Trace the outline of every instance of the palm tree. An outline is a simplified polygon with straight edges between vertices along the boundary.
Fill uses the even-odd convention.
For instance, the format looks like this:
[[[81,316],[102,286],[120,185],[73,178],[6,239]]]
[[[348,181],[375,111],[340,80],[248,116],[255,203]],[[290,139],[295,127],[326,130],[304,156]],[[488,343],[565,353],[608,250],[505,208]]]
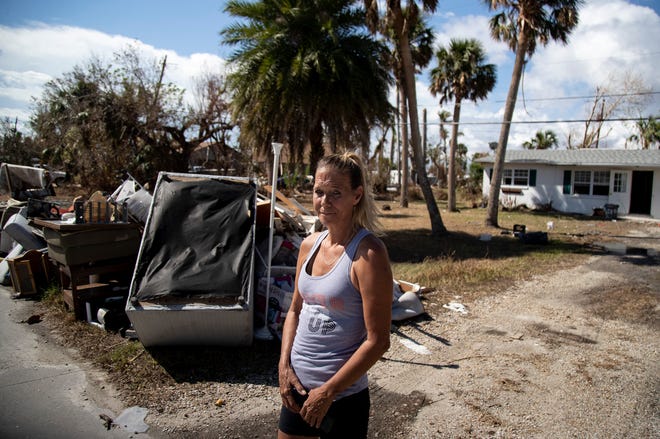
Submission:
[[[401,184],[400,207],[408,208],[409,160],[408,156],[409,146],[409,139],[407,122],[408,106],[405,96],[405,89],[402,85],[403,79],[403,61],[397,46],[395,33],[390,23],[385,22],[383,32],[387,41],[394,46],[391,50],[391,57],[390,62],[397,84],[399,119],[405,121],[400,125],[401,137]],[[408,28],[411,54],[416,73],[428,65],[433,55],[433,47],[434,35],[432,30],[427,24],[424,18],[420,17],[413,26]],[[407,13],[406,8],[403,15]]]
[[[528,149],[534,149],[541,150],[555,148],[558,146],[558,140],[556,134],[551,130],[544,130],[546,131],[539,130],[531,140],[527,141],[522,144],[523,148]]]
[[[409,29],[415,26],[421,13],[420,8],[416,1],[407,1],[407,8],[402,8],[400,0],[388,0],[386,7],[385,21],[387,25],[385,28],[391,28],[394,34],[398,50],[401,57],[404,93],[408,108],[408,116],[410,124],[412,146],[415,165],[420,186],[426,202],[431,224],[431,231],[434,236],[444,235],[447,231],[443,222],[427,176],[422,150],[415,82],[415,66],[412,56],[409,35]],[[372,31],[382,31],[383,27],[379,27],[380,19],[378,9],[378,1],[370,0],[364,0],[364,4],[367,11],[367,23]],[[421,10],[432,13],[437,9],[438,0],[421,0]]]
[[[494,88],[496,80],[496,67],[492,64],[485,64],[485,55],[481,43],[475,39],[452,39],[448,48],[443,47],[436,53],[438,64],[431,72],[431,83],[430,90],[433,95],[441,94],[440,105],[451,99],[454,100],[452,131],[448,164],[448,211],[456,211],[456,155],[458,132],[461,109],[461,104],[464,99],[475,101],[485,99],[490,91]]]
[[[450,121],[450,117],[453,115],[448,111],[443,109],[438,113],[439,119],[439,131],[440,137],[442,144],[442,151],[444,156],[443,161],[444,159],[443,174],[443,182],[447,185],[447,171],[448,165],[447,152],[447,140],[449,136],[449,131],[445,128],[445,124]]]
[[[504,41],[515,54],[514,66],[504,111],[503,120],[495,156],[487,209],[486,225],[498,227],[499,196],[505,155],[513,113],[523,69],[526,62],[535,52],[537,42],[545,45],[552,40],[559,41],[566,44],[570,33],[578,23],[578,8],[584,0],[483,0],[490,10],[502,9],[504,10],[491,18],[490,24],[492,37],[499,41]]]
[[[284,140],[296,161],[301,164],[304,149],[307,144],[311,145],[310,162],[313,168],[323,152],[323,144],[326,134],[332,150],[354,148],[355,142],[366,150],[369,140],[369,129],[376,123],[388,123],[392,112],[388,99],[391,76],[383,62],[386,50],[382,44],[374,40],[365,27],[365,14],[349,0],[263,0],[252,3],[241,0],[230,0],[224,9],[231,15],[242,19],[221,31],[225,44],[238,47],[229,58],[231,72],[228,77],[228,84],[233,94],[233,112],[240,125],[242,143],[268,152],[271,141]]]
[[[643,149],[650,149],[656,144],[660,144],[660,122],[655,117],[651,116],[647,119],[643,119],[641,118],[635,122],[635,128],[639,132],[628,137],[627,141],[639,143]]]
[[[449,111],[443,109],[438,112],[439,124],[439,135],[440,141],[436,147],[430,149],[429,153],[429,157],[435,168],[435,174],[437,178],[438,185],[443,186],[446,182],[446,164],[447,144],[447,140],[449,136],[449,133],[445,126],[450,119],[451,115]]]

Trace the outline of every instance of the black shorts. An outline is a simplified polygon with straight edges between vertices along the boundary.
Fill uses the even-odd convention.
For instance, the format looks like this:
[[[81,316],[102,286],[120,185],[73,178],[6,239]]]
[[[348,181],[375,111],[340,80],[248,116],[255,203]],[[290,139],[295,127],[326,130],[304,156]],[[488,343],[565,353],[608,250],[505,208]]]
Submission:
[[[298,413],[293,412],[282,406],[279,422],[279,430],[291,435],[319,437],[323,439],[336,438],[340,439],[351,438],[367,438],[370,403],[369,392],[368,388],[354,394],[334,401],[330,407],[319,429],[311,427]],[[302,405],[306,398],[293,390],[294,395],[298,404]]]

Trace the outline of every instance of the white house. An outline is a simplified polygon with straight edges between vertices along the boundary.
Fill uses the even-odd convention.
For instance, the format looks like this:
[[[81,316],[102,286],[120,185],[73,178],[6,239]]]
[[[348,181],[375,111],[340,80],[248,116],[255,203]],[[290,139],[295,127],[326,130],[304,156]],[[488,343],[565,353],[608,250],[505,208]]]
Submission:
[[[531,209],[548,207],[561,212],[592,215],[595,209],[605,209],[605,205],[617,205],[618,216],[632,214],[660,218],[660,150],[575,149],[571,150],[510,150],[506,152],[500,196],[500,202],[511,207],[524,205]],[[489,193],[494,159],[491,155],[475,160],[484,166],[483,183],[483,193],[486,198]]]

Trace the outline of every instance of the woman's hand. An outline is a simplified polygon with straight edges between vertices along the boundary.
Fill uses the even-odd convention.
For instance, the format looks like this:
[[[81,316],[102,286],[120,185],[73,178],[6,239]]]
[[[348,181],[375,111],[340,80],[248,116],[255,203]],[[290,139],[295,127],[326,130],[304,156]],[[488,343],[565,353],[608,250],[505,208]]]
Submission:
[[[309,391],[309,396],[303,405],[299,412],[302,418],[310,425],[316,428],[320,428],[321,424],[327,413],[333,401],[333,397],[331,395],[320,388],[316,388]]]
[[[279,365],[279,380],[280,392],[283,404],[286,408],[298,414],[301,408],[294,396],[294,392],[297,392],[301,395],[306,395],[307,392],[300,382],[292,367],[289,365]]]

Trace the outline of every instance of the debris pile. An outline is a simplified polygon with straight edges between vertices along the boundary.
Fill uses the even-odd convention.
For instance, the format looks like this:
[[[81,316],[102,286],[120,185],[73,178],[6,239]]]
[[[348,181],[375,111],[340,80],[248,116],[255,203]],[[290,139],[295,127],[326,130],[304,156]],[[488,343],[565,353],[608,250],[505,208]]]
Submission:
[[[49,288],[58,287],[67,306],[78,319],[107,330],[138,338],[145,344],[233,344],[229,340],[239,327],[248,327],[245,343],[252,343],[253,329],[263,326],[276,336],[280,334],[294,291],[296,264],[300,247],[305,237],[323,228],[318,218],[297,201],[275,190],[276,204],[271,206],[273,188],[266,185],[258,187],[249,179],[192,174],[161,173],[153,194],[128,174],[114,192],[107,194],[97,191],[87,198],[79,197],[68,203],[54,201],[54,174],[42,169],[3,164],[0,168],[0,188],[11,198],[2,205],[0,252],[5,257],[0,264],[0,279],[4,285],[12,285],[17,297],[32,297]],[[420,299],[423,288],[413,283],[393,280],[392,299],[393,320],[404,320],[421,314],[425,311]],[[254,191],[245,198],[224,199],[229,186],[218,189],[214,183],[230,181],[254,187]],[[186,318],[202,326],[207,322],[221,322],[222,327],[200,327],[185,336]],[[139,329],[141,311],[150,310],[147,325]],[[215,223],[210,217],[231,205],[229,213],[223,213]],[[180,190],[168,204],[162,199],[163,190],[169,196]],[[210,182],[210,193],[199,195]],[[149,331],[161,338],[149,341]],[[218,332],[228,333],[227,337],[214,338]],[[272,233],[270,229],[271,209],[274,215]],[[238,250],[231,250],[231,245],[238,245]],[[155,294],[144,294],[150,288]]]

